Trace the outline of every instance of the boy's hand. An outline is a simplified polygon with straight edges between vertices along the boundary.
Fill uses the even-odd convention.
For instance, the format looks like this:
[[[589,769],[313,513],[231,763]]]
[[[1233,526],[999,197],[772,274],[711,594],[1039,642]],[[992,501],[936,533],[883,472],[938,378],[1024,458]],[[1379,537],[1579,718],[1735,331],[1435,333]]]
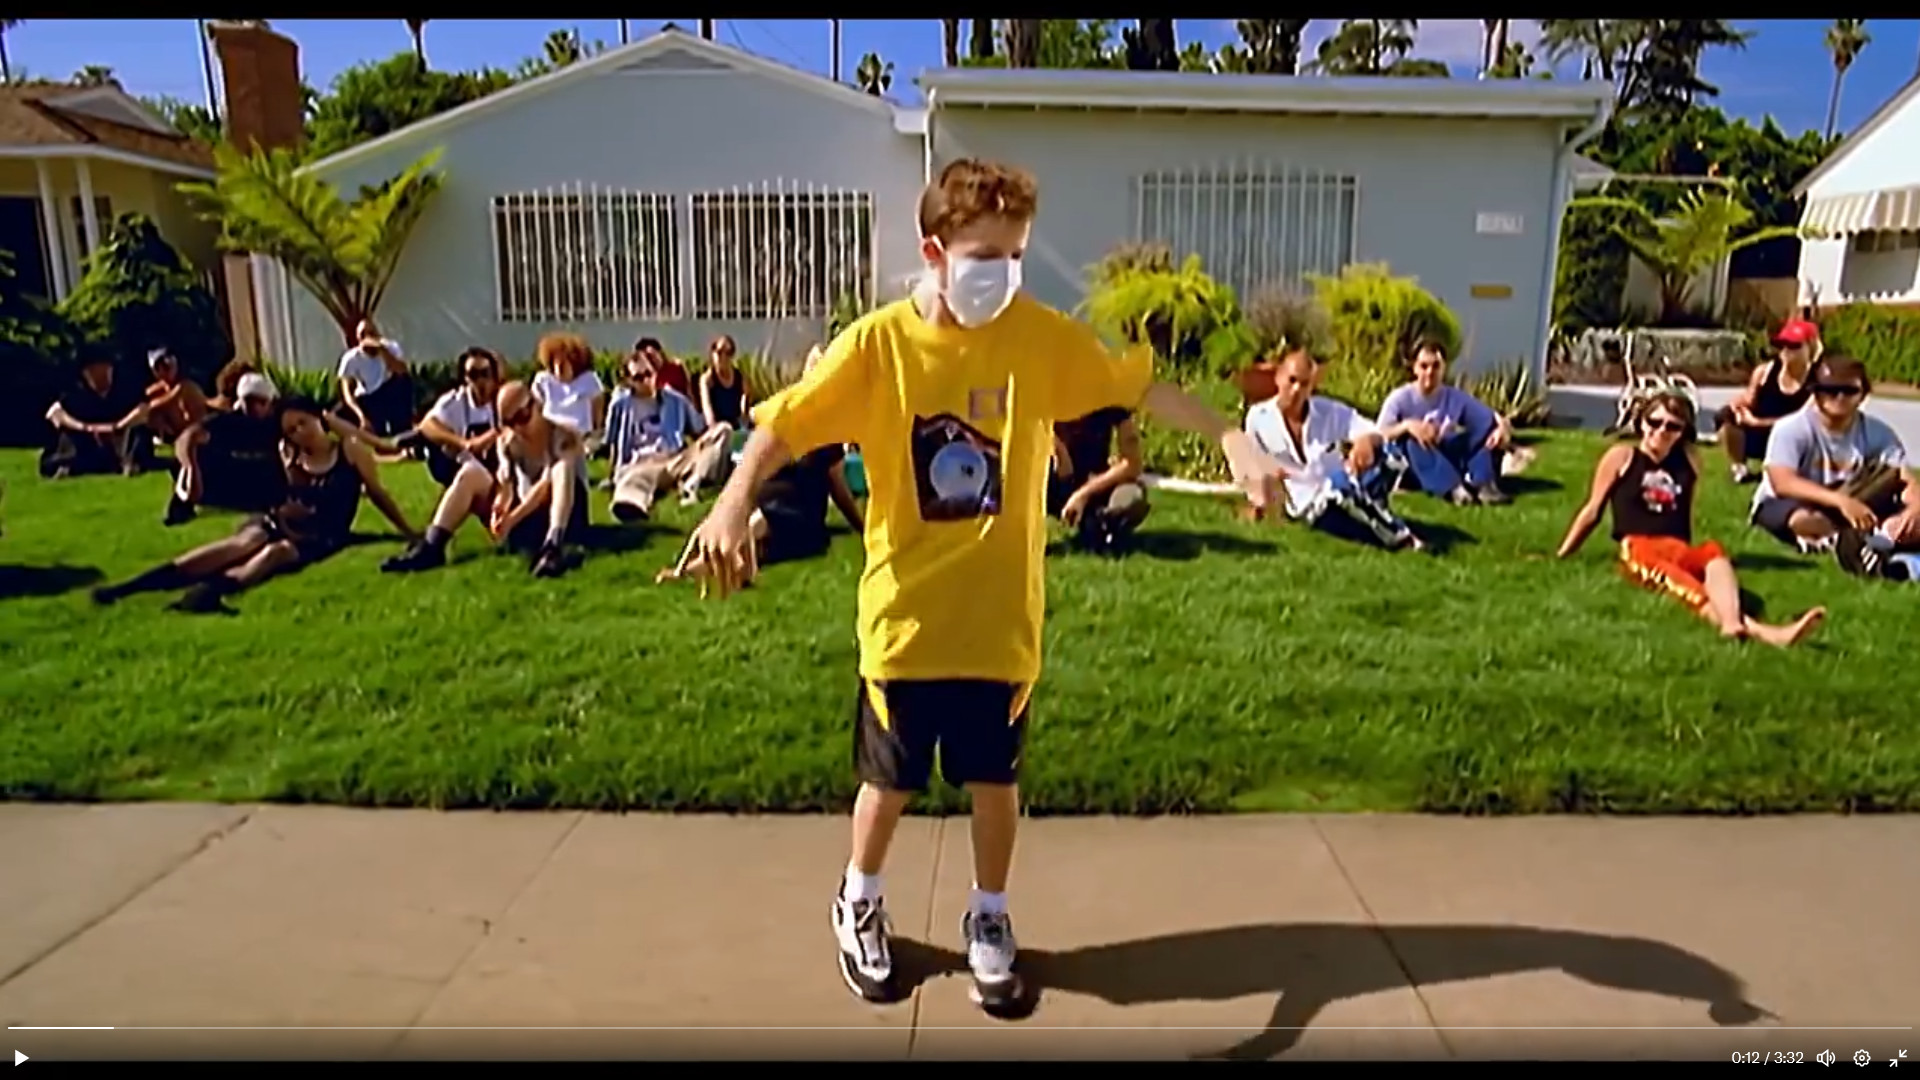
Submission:
[[[1263,451],[1243,430],[1231,430],[1222,437],[1221,444],[1235,482],[1244,490],[1253,506],[1262,510],[1275,503],[1277,490],[1289,472],[1281,464]]]
[[[751,510],[741,510],[731,505],[732,500],[722,498],[692,533],[675,569],[675,576],[697,576],[701,583],[701,596],[705,598],[711,588],[721,600],[739,589],[742,584],[753,577],[755,556],[750,522]]]

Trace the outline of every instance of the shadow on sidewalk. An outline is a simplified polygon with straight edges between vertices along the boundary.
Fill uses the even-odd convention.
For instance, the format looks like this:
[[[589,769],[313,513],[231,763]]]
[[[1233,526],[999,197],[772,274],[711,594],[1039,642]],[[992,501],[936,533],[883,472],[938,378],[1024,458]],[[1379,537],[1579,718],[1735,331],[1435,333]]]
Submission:
[[[1117,1005],[1183,1001],[1224,1001],[1252,995],[1279,994],[1265,1029],[1208,1058],[1264,1061],[1291,1049],[1320,1012],[1336,1001],[1398,988],[1406,982],[1416,987],[1539,970],[1559,970],[1596,986],[1699,1001],[1720,1026],[1746,1025],[1772,1015],[1747,1000],[1743,980],[1709,960],[1672,945],[1646,939],[1518,926],[1464,925],[1371,926],[1352,924],[1273,924],[1198,931],[1059,952],[1021,949],[1019,966],[1028,978],[1032,998],[1009,1020],[1030,1016],[1047,990],[1083,994]],[[965,972],[963,955],[914,940],[895,942],[895,967],[907,990],[933,977]]]

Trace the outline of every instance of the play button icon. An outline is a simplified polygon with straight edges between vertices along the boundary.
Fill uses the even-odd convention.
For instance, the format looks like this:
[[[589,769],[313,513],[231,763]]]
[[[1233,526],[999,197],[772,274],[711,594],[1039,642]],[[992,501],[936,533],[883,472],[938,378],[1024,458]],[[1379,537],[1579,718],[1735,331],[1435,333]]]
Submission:
[[[17,1050],[14,1053],[14,1064],[17,1066],[30,1059],[27,1055]]]

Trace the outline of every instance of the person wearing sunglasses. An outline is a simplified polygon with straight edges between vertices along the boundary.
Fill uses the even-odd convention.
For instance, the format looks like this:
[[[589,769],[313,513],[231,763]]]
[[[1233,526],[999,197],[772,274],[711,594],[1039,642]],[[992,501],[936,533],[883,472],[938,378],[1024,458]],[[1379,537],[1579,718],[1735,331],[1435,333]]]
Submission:
[[[1696,410],[1684,395],[1663,392],[1650,397],[1641,409],[1638,444],[1613,444],[1600,456],[1587,500],[1577,511],[1556,554],[1562,560],[1576,553],[1609,511],[1621,567],[1628,579],[1675,599],[1717,627],[1724,638],[1756,640],[1779,647],[1794,645],[1820,625],[1826,610],[1816,607],[1784,626],[1760,622],[1742,612],[1739,581],[1729,556],[1717,541],[1694,542],[1693,514],[1702,461],[1694,442]]]
[[[1800,411],[1812,397],[1810,370],[1819,347],[1818,330],[1814,323],[1800,318],[1786,321],[1773,338],[1779,358],[1756,368],[1738,397],[1714,415],[1719,441],[1729,460],[1731,475],[1736,484],[1744,484],[1759,478],[1748,463],[1764,459],[1769,439],[1778,422]]]
[[[489,534],[509,551],[532,556],[531,571],[537,577],[557,577],[566,571],[565,546],[584,541],[588,518],[582,435],[570,428],[549,421],[527,383],[516,381],[503,384],[494,407],[504,433],[498,443],[499,463],[489,520]]]
[[[1828,355],[1811,369],[1812,405],[1776,425],[1767,448],[1764,477],[1752,505],[1752,524],[1807,552],[1841,547],[1840,562],[1851,572],[1877,576],[1891,568],[1884,556],[1920,548],[1920,488],[1911,472],[1902,440],[1890,424],[1862,411],[1872,387],[1863,363],[1849,356]]]
[[[627,358],[623,379],[609,410],[609,458],[612,470],[611,513],[624,523],[647,519],[662,487],[671,484],[680,487],[683,505],[697,500],[700,486],[724,478],[731,428],[707,427],[699,409],[682,393],[663,383],[658,363],[648,352],[636,352]]]
[[[459,355],[461,383],[438,398],[419,425],[419,431],[429,444],[427,459],[429,474],[445,488],[452,485],[462,468],[473,465],[490,475],[497,466],[494,444],[498,434],[493,404],[500,388],[503,365],[497,354],[482,346],[472,346]]]

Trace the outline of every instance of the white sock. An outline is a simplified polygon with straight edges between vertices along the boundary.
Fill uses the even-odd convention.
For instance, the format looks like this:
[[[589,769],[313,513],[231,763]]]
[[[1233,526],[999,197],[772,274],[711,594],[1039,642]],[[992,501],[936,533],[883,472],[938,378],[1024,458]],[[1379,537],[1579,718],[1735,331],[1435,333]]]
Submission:
[[[1007,900],[1005,892],[986,892],[976,887],[971,891],[970,909],[974,913],[984,915],[994,915],[1005,914],[1007,910]]]
[[[845,872],[842,892],[843,898],[849,901],[876,901],[882,898],[882,881],[880,875],[869,875],[862,872],[855,866],[849,865]]]

